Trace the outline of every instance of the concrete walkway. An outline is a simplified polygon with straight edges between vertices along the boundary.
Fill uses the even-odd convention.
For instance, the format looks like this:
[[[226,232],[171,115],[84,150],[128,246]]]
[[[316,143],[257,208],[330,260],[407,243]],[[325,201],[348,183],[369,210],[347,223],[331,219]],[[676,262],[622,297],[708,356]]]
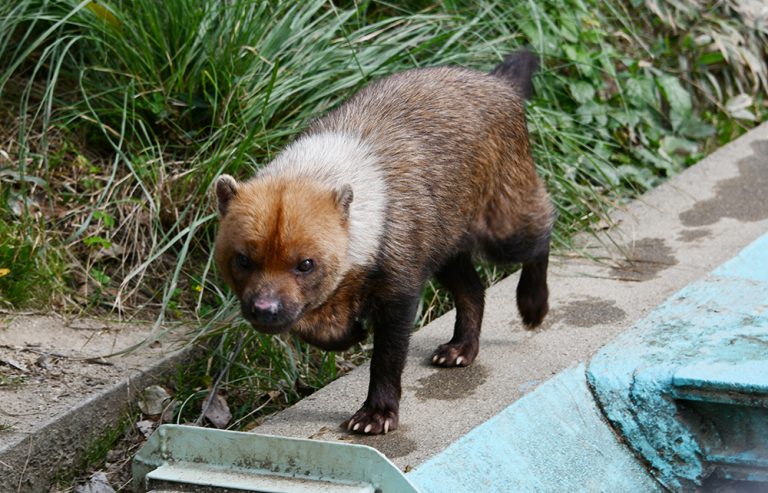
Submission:
[[[586,362],[599,348],[636,323],[676,291],[701,278],[768,230],[768,124],[764,124],[613,215],[615,226],[595,237],[581,236],[580,247],[594,259],[588,260],[578,254],[553,259],[550,273],[551,312],[543,327],[530,333],[522,329],[514,304],[517,276],[505,280],[488,290],[480,356],[472,367],[439,370],[428,363],[433,348],[450,338],[454,316],[452,312],[414,334],[404,377],[400,429],[385,436],[361,437],[348,435],[338,426],[359,407],[367,392],[368,366],[361,367],[266,422],[254,432],[360,443],[376,447],[405,471],[417,468],[475,428],[492,419],[554,375]],[[564,385],[555,381],[544,385]]]

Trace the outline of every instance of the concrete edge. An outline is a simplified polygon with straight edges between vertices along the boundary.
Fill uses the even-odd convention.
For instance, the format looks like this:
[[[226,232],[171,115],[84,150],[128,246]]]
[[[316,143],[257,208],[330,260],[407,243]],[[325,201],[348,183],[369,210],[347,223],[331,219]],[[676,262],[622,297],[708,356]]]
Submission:
[[[192,355],[193,347],[184,347],[167,355],[147,369],[135,371],[124,380],[108,387],[63,414],[49,420],[33,433],[18,437],[0,448],[0,492],[47,491],[53,480],[77,465],[85,450],[109,428],[114,425],[142,390],[148,386],[161,381]]]

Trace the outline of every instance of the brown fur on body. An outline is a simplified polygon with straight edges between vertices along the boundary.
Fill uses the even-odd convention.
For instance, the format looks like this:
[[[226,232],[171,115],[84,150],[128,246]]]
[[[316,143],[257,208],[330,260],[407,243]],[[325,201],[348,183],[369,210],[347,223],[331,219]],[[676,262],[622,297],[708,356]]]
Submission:
[[[270,165],[248,182],[237,183],[230,177],[222,177],[216,185],[222,218],[216,246],[216,261],[223,275],[241,301],[244,315],[259,330],[276,333],[290,329],[305,340],[325,349],[343,349],[366,337],[359,319],[367,318],[373,323],[374,343],[368,399],[347,424],[353,432],[384,433],[397,427],[401,375],[421,290],[427,279],[435,275],[453,296],[458,311],[453,339],[436,350],[432,362],[442,366],[464,366],[476,359],[485,290],[471,262],[474,253],[496,262],[524,264],[516,296],[525,325],[538,326],[548,311],[546,273],[553,209],[531,157],[520,91],[528,87],[536,58],[525,52],[509,56],[494,72],[495,76],[461,68],[445,67],[404,71],[370,85],[333,112],[313,123],[306,132]],[[354,182],[351,187],[333,173],[347,173]],[[265,316],[261,306],[276,307],[281,309]],[[312,260],[312,272],[302,272],[308,258]],[[345,155],[324,155],[334,150]]]
[[[357,133],[372,146],[383,167],[389,192],[385,231],[378,267],[392,277],[391,285],[396,288],[429,277],[451,257],[468,250],[482,251],[485,245],[517,235],[537,237],[547,235],[552,223],[553,213],[546,190],[537,174],[531,157],[522,101],[515,88],[494,77],[474,71],[451,67],[412,70],[396,74],[363,89],[343,106],[312,125],[306,133],[338,132]]]

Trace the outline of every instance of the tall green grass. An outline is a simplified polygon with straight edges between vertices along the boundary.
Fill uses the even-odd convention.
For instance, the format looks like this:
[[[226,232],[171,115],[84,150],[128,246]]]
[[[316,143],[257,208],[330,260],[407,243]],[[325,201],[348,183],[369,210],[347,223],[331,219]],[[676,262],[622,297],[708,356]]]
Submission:
[[[410,67],[455,64],[489,70],[513,49],[528,45],[544,59],[528,114],[535,157],[560,213],[554,243],[564,249],[573,233],[590,228],[612,205],[654,185],[755,124],[765,112],[767,21],[746,1],[682,3],[667,0],[588,0],[397,2],[350,1],[142,0],[18,0],[0,4],[0,216],[7,226],[0,228],[0,269],[9,270],[0,280],[3,304],[18,307],[51,303],[51,292],[63,310],[116,311],[122,316],[152,316],[159,330],[192,317],[203,327],[198,333],[219,357],[200,373],[227,377],[180,384],[194,402],[216,381],[239,396],[241,419],[256,402],[289,403],[334,377],[361,354],[325,355],[290,340],[269,339],[242,330],[233,298],[215,275],[210,254],[216,217],[208,187],[224,171],[244,178],[268,161],[313,118],[334,107],[372,79]],[[431,319],[450,305],[437,285],[429,285],[422,307],[422,322]],[[49,286],[37,292],[20,289],[22,279],[49,279]],[[490,281],[504,272],[482,268]]]

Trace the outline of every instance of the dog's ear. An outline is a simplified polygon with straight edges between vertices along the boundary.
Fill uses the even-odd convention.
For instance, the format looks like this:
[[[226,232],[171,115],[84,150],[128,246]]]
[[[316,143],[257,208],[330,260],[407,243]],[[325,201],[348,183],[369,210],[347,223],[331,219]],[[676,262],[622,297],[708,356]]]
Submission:
[[[335,194],[335,199],[336,203],[344,218],[348,220],[349,214],[349,207],[353,200],[354,196],[352,188],[350,184],[345,184],[334,192]]]
[[[218,207],[221,217],[223,217],[227,214],[228,207],[232,199],[237,195],[238,185],[237,181],[231,176],[227,174],[223,174],[215,181],[215,189],[218,202]]]

